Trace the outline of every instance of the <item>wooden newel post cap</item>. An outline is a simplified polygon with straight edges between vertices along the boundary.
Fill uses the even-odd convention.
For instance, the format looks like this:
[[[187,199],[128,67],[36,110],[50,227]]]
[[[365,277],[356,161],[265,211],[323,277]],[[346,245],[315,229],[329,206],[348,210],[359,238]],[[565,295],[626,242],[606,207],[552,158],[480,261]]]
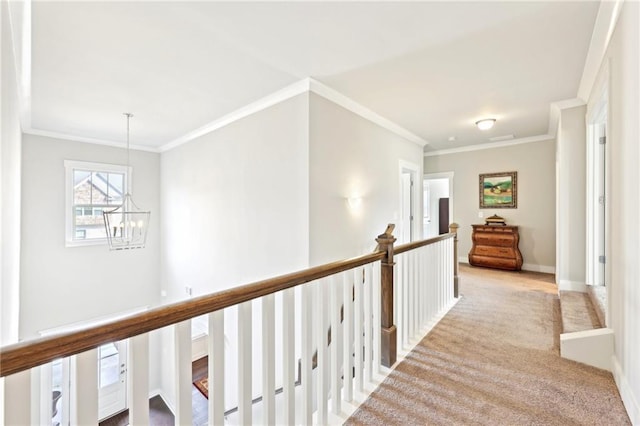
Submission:
[[[457,233],[458,228],[459,230],[459,225],[456,223],[451,223],[449,226],[450,232],[458,234]]]
[[[395,224],[389,224],[386,229],[384,233],[380,234],[376,239],[378,246],[377,250],[387,251],[387,247],[391,245],[392,246],[396,239],[393,235],[393,231],[395,227]]]

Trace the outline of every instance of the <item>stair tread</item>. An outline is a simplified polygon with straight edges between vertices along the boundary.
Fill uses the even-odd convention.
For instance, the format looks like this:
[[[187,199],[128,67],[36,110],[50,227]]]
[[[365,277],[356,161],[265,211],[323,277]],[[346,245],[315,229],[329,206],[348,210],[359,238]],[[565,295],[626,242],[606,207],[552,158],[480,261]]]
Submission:
[[[602,328],[602,327],[592,303],[587,293],[571,291],[560,291],[560,302],[562,318],[563,333],[567,333]]]

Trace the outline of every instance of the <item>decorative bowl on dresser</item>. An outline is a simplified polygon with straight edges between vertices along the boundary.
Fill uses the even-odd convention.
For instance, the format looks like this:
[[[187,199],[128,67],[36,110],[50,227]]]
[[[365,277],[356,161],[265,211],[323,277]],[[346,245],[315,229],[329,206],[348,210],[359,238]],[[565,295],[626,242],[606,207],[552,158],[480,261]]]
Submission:
[[[472,238],[473,245],[471,250],[468,255],[469,263],[474,266],[479,266],[518,271],[521,269],[523,261],[518,245],[519,241],[518,226],[496,225],[472,225],[473,229]]]

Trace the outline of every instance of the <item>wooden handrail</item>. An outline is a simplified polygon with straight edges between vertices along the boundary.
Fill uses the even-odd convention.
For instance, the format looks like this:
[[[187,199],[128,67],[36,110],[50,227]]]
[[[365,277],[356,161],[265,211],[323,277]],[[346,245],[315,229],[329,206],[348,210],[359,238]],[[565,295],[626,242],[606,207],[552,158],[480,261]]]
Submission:
[[[159,307],[123,318],[76,331],[28,340],[0,348],[0,378],[44,364],[59,358],[71,356],[100,346],[107,343],[125,339],[245,302],[332,275],[367,264],[383,260],[388,254],[384,251],[377,250],[373,253],[354,258],[330,263],[211,294]],[[404,244],[393,249],[398,254],[453,237],[452,233],[425,240]]]
[[[384,252],[377,251],[373,253],[323,265],[199,297],[159,307],[114,321],[77,331],[46,337],[28,340],[0,348],[0,378],[35,367],[59,358],[74,355],[100,346],[104,344],[128,338],[248,301],[380,260],[386,256]]]
[[[397,255],[409,251],[444,240],[449,238],[453,238],[455,234],[453,233],[446,233],[433,238],[412,242],[400,245],[394,247],[394,254]]]

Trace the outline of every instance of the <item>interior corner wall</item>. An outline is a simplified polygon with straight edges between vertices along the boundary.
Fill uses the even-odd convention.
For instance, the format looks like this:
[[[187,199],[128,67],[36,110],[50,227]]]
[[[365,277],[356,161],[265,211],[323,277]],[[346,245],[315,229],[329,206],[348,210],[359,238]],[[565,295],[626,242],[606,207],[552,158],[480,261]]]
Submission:
[[[19,336],[20,247],[20,220],[21,204],[20,197],[22,136],[19,115],[19,97],[18,80],[16,72],[16,61],[12,44],[12,36],[9,23],[8,3],[3,1],[0,5],[1,57],[1,95],[0,162],[1,209],[0,214],[0,263],[1,267],[0,288],[0,346],[16,342]]]
[[[560,110],[557,138],[557,221],[556,225],[557,233],[557,261],[556,280],[561,290],[584,290],[586,278],[586,134],[586,105]]]
[[[23,138],[22,163],[22,227],[20,309],[20,339],[38,336],[40,331],[115,314],[139,307],[157,305],[159,301],[159,250],[160,245],[159,178],[159,154],[139,151],[131,151],[133,194],[138,205],[151,210],[152,214],[146,248],[142,250],[110,251],[106,245],[65,247],[65,172],[64,159],[114,164],[125,164],[126,150],[118,148],[25,134]]]
[[[555,139],[482,150],[424,157],[424,173],[454,172],[453,195],[453,221],[459,224],[459,257],[466,259],[472,245],[471,238],[472,224],[484,224],[484,218],[496,214],[505,218],[507,224],[519,226],[520,241],[519,247],[523,257],[523,269],[553,273],[556,267],[555,260]],[[479,209],[479,175],[485,173],[504,172],[517,171],[517,193],[518,201],[517,208]],[[479,218],[479,212],[483,212],[483,218]]]
[[[609,64],[609,106],[607,152],[610,160],[608,192],[607,197],[610,221],[608,240],[610,250],[607,254],[608,283],[608,306],[610,322],[609,327],[615,331],[613,370],[614,377],[632,424],[640,424],[640,227],[638,213],[640,209],[640,120],[640,82],[640,4],[636,2],[624,2],[598,77],[606,76],[606,68]],[[592,93],[592,97],[596,97],[598,93]],[[598,99],[589,99],[592,103]]]
[[[420,207],[416,217],[422,217],[422,147],[401,137],[318,95],[312,93],[310,97],[309,127],[310,143],[309,187],[310,199],[310,264],[315,265],[372,252],[376,246],[375,237],[383,232],[389,223],[397,223],[400,207],[400,160],[414,164],[419,169],[414,184],[418,186],[416,203]],[[361,205],[355,208],[349,206],[347,198],[356,194],[362,198]],[[420,220],[415,220],[420,229],[413,235],[422,235],[422,224]]]
[[[167,294],[166,303],[188,298],[184,287],[190,287],[194,296],[222,290],[308,267],[309,222],[308,181],[308,94],[304,93],[265,109],[161,154],[162,234],[162,285]],[[172,335],[167,331],[163,336],[163,392],[170,405],[175,399],[173,369]],[[237,345],[235,309],[225,310],[225,332],[229,352]],[[234,407],[237,393],[235,380],[226,380],[226,407]],[[260,336],[254,332],[254,371],[261,369]],[[259,329],[261,319],[259,305],[254,303],[254,329]],[[230,377],[236,377],[235,359],[230,359],[226,369]],[[253,391],[261,390],[261,374],[254,374]]]

